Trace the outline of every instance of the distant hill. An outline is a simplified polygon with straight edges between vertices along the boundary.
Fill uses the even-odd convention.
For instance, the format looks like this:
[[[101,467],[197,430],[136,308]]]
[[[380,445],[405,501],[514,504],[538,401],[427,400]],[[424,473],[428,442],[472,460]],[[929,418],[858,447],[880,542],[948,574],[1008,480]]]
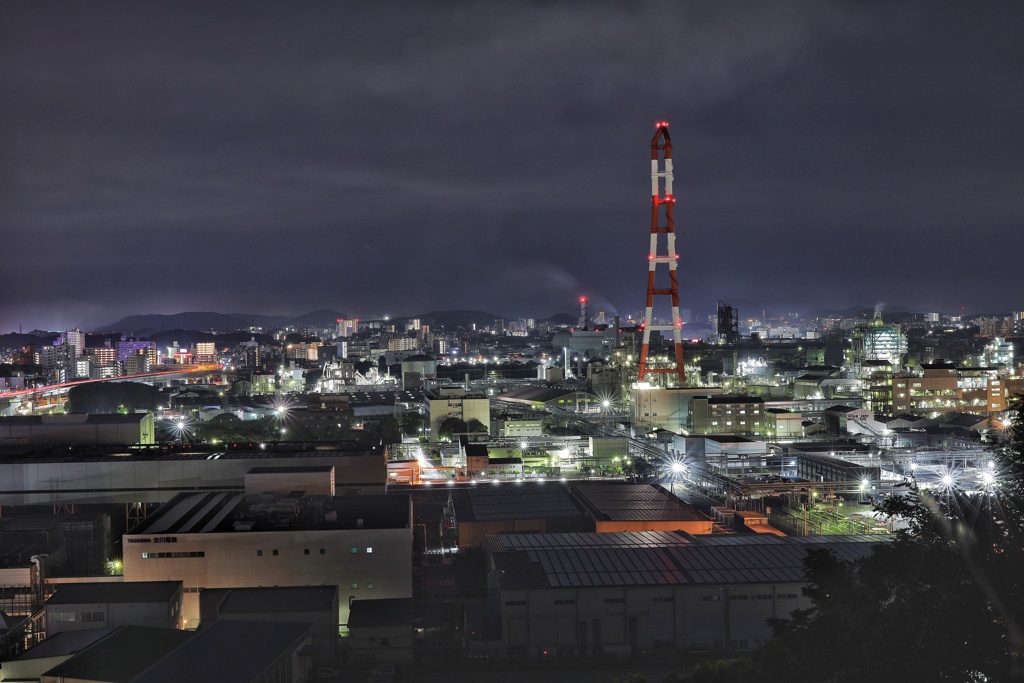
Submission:
[[[344,313],[329,309],[320,309],[303,315],[288,319],[285,324],[289,326],[301,326],[324,327],[333,328],[338,319],[347,319],[349,316]]]
[[[211,312],[186,312],[171,315],[153,314],[128,316],[116,322],[96,328],[92,333],[97,334],[112,332],[120,332],[128,336],[145,337],[155,333],[169,330],[228,331],[248,328],[250,324],[245,318]]]
[[[469,329],[475,323],[478,327],[493,325],[496,320],[503,319],[501,315],[475,310],[452,310],[450,311],[435,311],[411,317],[427,321],[435,327],[453,330],[458,327]]]
[[[866,317],[870,318],[874,316],[875,306],[854,306],[844,309],[818,309],[804,313],[803,317],[808,318],[821,318],[825,317],[848,318]],[[923,314],[931,312],[911,307],[895,305],[880,304],[879,307],[884,317],[887,314],[907,313],[914,314]]]
[[[579,316],[575,316],[565,313],[556,313],[546,318],[551,324],[560,325],[572,325],[578,323],[579,319]]]
[[[0,334],[0,348],[19,349],[30,344],[34,344],[38,347],[47,344],[52,344],[55,339],[59,336],[60,332],[53,332],[52,334],[42,335],[38,334],[16,333]]]
[[[116,322],[96,328],[90,334],[123,334],[134,337],[152,338],[157,334],[163,339],[171,337],[183,345],[196,341],[205,340],[199,335],[186,333],[223,333],[247,331],[249,327],[260,327],[267,330],[289,326],[298,327],[332,328],[338,319],[347,319],[350,315],[331,309],[321,309],[293,317],[235,313],[225,314],[214,312],[187,312],[175,314],[152,314],[128,316]],[[493,325],[496,320],[512,320],[516,319],[489,312],[477,310],[442,310],[399,318],[403,320],[417,318],[434,327],[453,330],[459,327],[470,329],[475,324],[478,328]],[[557,324],[574,324],[579,317],[564,313],[557,313],[545,319]]]
[[[268,329],[289,326],[332,327],[338,318],[342,318],[346,315],[335,310],[322,309],[294,317],[251,314],[225,314],[213,312],[189,312],[174,314],[152,314],[128,316],[116,322],[96,328],[92,333],[97,334],[116,332],[137,337],[147,337],[158,333],[178,330],[229,332],[244,330],[252,326]]]
[[[158,348],[170,347],[176,341],[181,348],[188,348],[199,342],[215,342],[218,349],[235,346],[253,339],[262,344],[270,344],[274,338],[266,334],[257,334],[247,331],[239,331],[215,334],[208,332],[189,330],[177,329],[173,330],[151,333],[147,338],[157,344]]]

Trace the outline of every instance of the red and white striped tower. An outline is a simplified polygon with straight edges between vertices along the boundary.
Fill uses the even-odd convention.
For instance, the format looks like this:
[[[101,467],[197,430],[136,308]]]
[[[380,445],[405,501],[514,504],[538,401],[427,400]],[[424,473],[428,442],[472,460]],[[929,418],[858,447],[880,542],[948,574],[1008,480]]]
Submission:
[[[676,201],[673,192],[672,146],[667,122],[656,123],[657,129],[651,143],[652,214],[649,258],[649,273],[642,348],[639,364],[638,380],[643,381],[648,373],[675,373],[680,386],[685,380],[682,344],[682,323],[679,312],[679,299],[677,275],[678,256],[675,245],[674,205]],[[648,366],[650,334],[652,330],[672,331],[675,351],[675,367],[652,367]],[[672,324],[656,325],[652,322],[655,295],[671,297]],[[668,265],[669,283],[667,287],[656,287],[656,273],[660,264]],[[665,235],[665,253],[659,253],[659,235]]]

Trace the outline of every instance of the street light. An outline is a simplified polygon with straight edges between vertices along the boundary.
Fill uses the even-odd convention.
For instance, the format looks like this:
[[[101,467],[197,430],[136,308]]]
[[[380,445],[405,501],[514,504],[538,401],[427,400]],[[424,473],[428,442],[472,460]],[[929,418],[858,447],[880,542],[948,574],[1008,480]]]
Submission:
[[[672,495],[675,495],[674,489],[674,485],[679,475],[685,471],[685,467],[680,461],[675,461],[669,466],[672,474],[672,478],[670,482],[670,490]]]
[[[173,426],[176,435],[176,439],[179,443],[184,442],[189,435],[191,431],[189,422],[184,418],[179,418],[174,422]]]

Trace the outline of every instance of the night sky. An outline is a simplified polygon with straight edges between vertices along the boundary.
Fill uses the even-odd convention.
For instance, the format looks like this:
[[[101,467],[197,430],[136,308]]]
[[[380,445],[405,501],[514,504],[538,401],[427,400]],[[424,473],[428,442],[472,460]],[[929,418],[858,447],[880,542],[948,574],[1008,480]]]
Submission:
[[[1024,310],[1024,6],[1022,2],[750,2],[416,2],[190,3],[8,2],[0,10],[0,332],[104,325],[129,314],[195,312],[295,314],[328,307],[356,316],[417,314],[440,309],[480,309],[513,318],[574,311],[580,294],[609,314],[637,314],[644,305],[650,220],[650,142],[656,120],[671,122],[682,305],[702,314],[721,298],[747,315],[879,304],[950,313]]]

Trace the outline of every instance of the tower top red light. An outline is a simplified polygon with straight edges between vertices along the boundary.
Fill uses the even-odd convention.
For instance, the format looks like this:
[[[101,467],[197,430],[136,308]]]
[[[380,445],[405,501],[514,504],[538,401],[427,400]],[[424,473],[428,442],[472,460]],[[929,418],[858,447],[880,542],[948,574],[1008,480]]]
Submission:
[[[669,125],[667,121],[660,121],[656,123],[656,128],[667,128]]]
[[[586,298],[585,296],[581,296],[579,300],[581,304],[582,303],[585,303],[587,299]]]

